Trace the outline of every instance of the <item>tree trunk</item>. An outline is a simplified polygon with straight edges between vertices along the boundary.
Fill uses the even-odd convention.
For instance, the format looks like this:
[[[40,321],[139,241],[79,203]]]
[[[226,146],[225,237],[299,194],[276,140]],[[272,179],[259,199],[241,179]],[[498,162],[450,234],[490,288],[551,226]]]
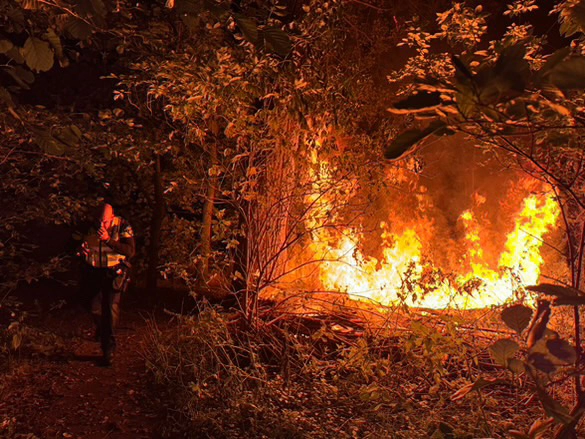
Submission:
[[[148,253],[147,288],[148,293],[153,295],[157,287],[159,264],[159,255],[161,243],[161,238],[162,226],[166,211],[162,182],[161,168],[160,161],[160,156],[156,155],[154,168],[153,183],[154,192],[153,203],[153,209],[150,228],[150,241]]]
[[[218,181],[218,177],[214,175],[210,175],[207,181],[207,193],[203,209],[203,214],[200,240],[200,248],[201,260],[199,268],[201,279],[205,281],[209,278],[209,265],[212,249],[212,223],[215,209],[215,205]],[[215,166],[218,162],[217,150],[217,146],[214,141],[211,145],[210,155],[211,167]]]

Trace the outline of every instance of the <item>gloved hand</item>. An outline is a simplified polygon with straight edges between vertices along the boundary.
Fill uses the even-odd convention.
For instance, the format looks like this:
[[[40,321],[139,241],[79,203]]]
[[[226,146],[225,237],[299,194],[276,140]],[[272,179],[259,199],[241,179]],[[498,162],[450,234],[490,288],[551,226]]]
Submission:
[[[100,241],[105,242],[109,240],[110,238],[110,236],[107,230],[102,226],[97,232]]]

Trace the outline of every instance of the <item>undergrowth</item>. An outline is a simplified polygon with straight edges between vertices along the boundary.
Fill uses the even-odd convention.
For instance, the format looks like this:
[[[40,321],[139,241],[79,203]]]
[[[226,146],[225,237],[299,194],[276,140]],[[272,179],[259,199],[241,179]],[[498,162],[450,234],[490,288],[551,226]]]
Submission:
[[[257,322],[254,328],[246,327],[238,317],[209,309],[196,316],[177,316],[177,323],[169,330],[159,331],[153,323],[145,354],[149,368],[156,380],[158,394],[167,400],[169,408],[163,435],[167,437],[228,438],[366,438],[451,438],[506,437],[510,428],[528,427],[542,414],[538,403],[531,399],[532,391],[529,383],[494,366],[485,349],[472,337],[464,337],[452,322],[441,321],[436,324],[413,320],[408,331],[395,335],[340,330],[335,321],[324,316],[317,318],[290,317]],[[489,374],[502,378],[501,383],[485,392],[471,392],[464,398],[451,398],[459,389]]]

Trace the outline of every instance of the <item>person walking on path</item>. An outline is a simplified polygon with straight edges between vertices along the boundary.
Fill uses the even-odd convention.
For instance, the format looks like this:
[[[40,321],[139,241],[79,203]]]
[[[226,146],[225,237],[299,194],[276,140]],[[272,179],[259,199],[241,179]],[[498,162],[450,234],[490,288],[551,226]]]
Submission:
[[[107,366],[111,365],[113,354],[116,348],[116,342],[114,334],[114,328],[119,318],[119,306],[121,293],[126,290],[129,282],[130,259],[135,255],[135,242],[132,227],[122,218],[115,215],[113,207],[108,202],[100,206],[96,224],[89,231],[85,237],[79,254],[85,261],[82,277],[82,287],[91,299],[91,310],[96,326],[96,337],[100,342],[103,355],[103,363]]]

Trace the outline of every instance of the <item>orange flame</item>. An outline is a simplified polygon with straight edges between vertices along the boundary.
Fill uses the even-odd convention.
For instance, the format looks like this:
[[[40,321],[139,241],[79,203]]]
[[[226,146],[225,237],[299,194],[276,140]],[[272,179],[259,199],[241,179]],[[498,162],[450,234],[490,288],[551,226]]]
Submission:
[[[414,307],[440,309],[448,308],[473,309],[503,304],[515,299],[515,295],[523,286],[537,284],[543,260],[540,253],[544,235],[556,225],[560,210],[552,194],[531,194],[526,197],[516,216],[514,230],[508,234],[504,250],[500,255],[497,269],[492,269],[486,261],[482,244],[481,226],[470,209],[460,214],[459,221],[465,231],[464,239],[467,250],[460,262],[463,272],[449,278],[443,276],[434,282],[429,282],[427,273],[439,270],[432,263],[424,260],[422,241],[413,227],[398,234],[391,231],[385,222],[380,223],[383,253],[380,259],[365,255],[360,250],[359,244],[363,239],[362,233],[350,228],[337,232],[320,227],[320,222],[331,209],[329,198],[322,192],[323,186],[331,180],[329,164],[325,161],[318,161],[315,152],[310,159],[317,166],[312,169],[313,193],[306,199],[313,209],[306,221],[307,227],[312,231],[310,247],[315,259],[319,261],[319,280],[322,286],[329,291],[346,292],[352,299],[374,301],[384,305],[393,305],[401,303]]]

